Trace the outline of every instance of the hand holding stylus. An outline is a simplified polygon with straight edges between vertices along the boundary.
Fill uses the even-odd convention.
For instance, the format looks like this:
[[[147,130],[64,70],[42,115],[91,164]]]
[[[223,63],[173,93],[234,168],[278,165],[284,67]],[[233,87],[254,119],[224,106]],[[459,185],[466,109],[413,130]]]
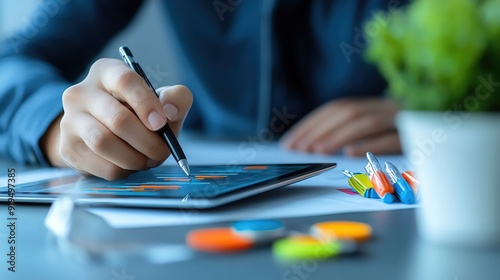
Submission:
[[[179,143],[175,135],[167,122],[163,127],[158,130],[159,134],[165,141],[175,160],[186,175],[186,176],[190,177],[190,167],[187,160],[182,148]],[[122,57],[122,60],[132,69],[143,78],[146,83],[151,91],[153,95],[160,97],[149,80],[145,72],[137,61],[135,60],[133,55],[129,48],[125,46],[119,47],[119,52]]]
[[[168,123],[173,132],[178,136],[184,120],[193,102],[193,97],[189,89],[183,86],[158,88],[159,98],[153,94],[142,77],[121,60],[113,59],[101,59],[93,64],[87,76],[82,82],[67,89],[63,95],[64,113],[50,127],[42,139],[41,145],[50,163],[55,166],[69,166],[84,174],[90,174],[110,180],[126,177],[133,172],[158,166],[171,154],[165,140],[156,132]]]

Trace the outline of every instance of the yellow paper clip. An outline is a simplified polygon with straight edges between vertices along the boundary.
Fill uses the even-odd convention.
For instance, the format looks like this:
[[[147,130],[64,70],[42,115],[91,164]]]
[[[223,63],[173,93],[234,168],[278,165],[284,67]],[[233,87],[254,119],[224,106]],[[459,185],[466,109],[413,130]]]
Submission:
[[[354,190],[362,196],[368,198],[379,198],[378,194],[377,194],[373,188],[373,186],[369,178],[366,174],[362,173],[350,172],[352,171],[346,170],[342,170],[343,174],[348,178],[348,182],[349,184],[352,188]]]

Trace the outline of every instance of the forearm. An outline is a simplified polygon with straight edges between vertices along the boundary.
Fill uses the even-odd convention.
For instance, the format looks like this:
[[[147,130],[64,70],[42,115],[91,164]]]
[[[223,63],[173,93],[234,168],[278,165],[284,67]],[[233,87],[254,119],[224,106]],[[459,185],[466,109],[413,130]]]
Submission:
[[[41,1],[38,9],[31,19],[27,19],[24,26],[17,32],[10,35],[0,46],[0,157],[6,157],[25,164],[49,164],[45,155],[46,144],[49,139],[45,134],[49,128],[58,128],[51,125],[63,111],[61,98],[63,93],[88,66],[91,61],[110,38],[124,27],[136,12],[142,0],[70,0],[54,6],[57,1]],[[36,23],[39,16],[44,14],[48,21],[42,26],[36,26],[36,32],[26,34],[26,28]]]
[[[59,76],[57,70],[47,64],[25,57],[12,57],[1,60],[0,67],[1,76],[0,81],[0,156],[8,158],[24,164],[48,164],[40,147],[40,140],[49,126],[62,112],[61,95],[70,84]]]

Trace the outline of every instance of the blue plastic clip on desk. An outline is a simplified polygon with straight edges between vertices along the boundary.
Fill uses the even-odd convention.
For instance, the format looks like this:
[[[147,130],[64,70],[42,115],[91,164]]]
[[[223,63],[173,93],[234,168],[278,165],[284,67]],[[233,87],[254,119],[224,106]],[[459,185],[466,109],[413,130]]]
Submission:
[[[385,165],[386,172],[393,187],[396,196],[402,203],[407,204],[414,204],[416,200],[413,190],[408,183],[403,177],[395,165],[389,162],[386,162]]]

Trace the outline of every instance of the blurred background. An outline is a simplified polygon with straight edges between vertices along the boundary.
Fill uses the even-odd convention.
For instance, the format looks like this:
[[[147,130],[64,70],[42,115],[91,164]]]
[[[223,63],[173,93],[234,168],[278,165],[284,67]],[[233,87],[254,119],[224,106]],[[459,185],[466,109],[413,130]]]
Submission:
[[[32,13],[36,6],[39,0],[17,0],[15,1],[0,1],[0,40],[2,39],[22,24],[22,19]]]
[[[126,29],[112,40],[98,57],[104,57],[119,58],[118,51],[118,47],[122,45],[127,45],[133,50],[134,54],[145,70],[150,76],[152,71],[160,71],[162,76],[166,76],[166,79],[161,81],[157,86],[172,84],[178,79],[175,75],[175,71],[169,71],[173,66],[173,61],[163,54],[168,53],[168,41],[166,37],[165,26],[163,16],[159,11],[160,1],[152,0],[147,0],[144,4],[134,20]],[[4,39],[22,26],[29,16],[38,6],[40,0],[2,0],[0,3],[0,40]],[[148,33],[143,31],[148,29]],[[164,73],[167,72],[168,76]]]

